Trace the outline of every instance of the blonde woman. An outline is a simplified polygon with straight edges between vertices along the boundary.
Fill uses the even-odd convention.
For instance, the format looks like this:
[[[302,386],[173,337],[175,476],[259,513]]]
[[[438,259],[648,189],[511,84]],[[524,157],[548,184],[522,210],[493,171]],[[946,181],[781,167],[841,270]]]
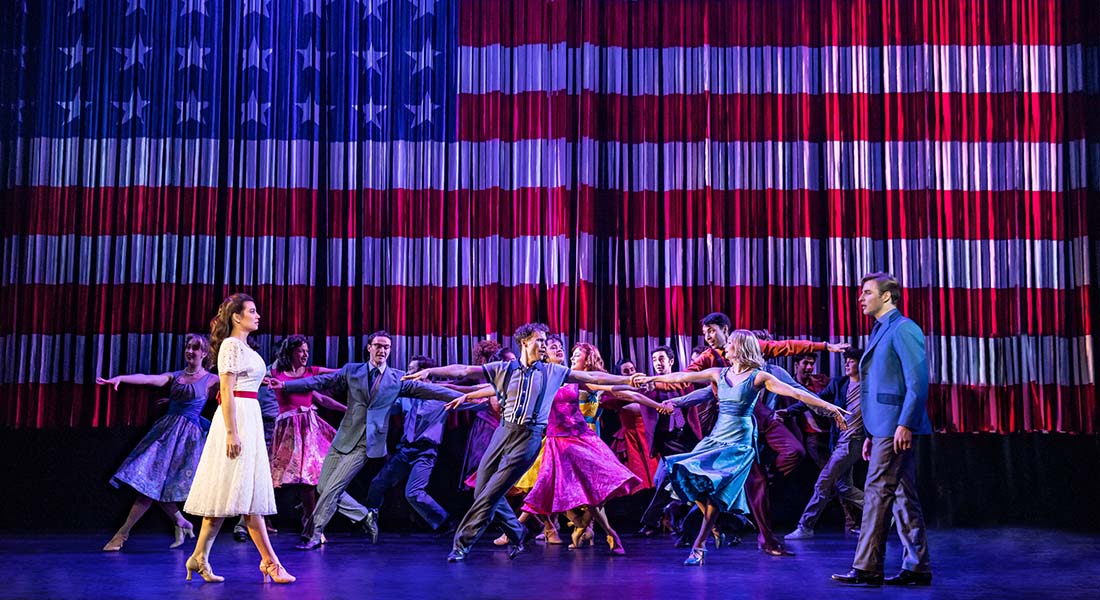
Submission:
[[[736,330],[726,339],[725,354],[733,366],[693,372],[680,372],[650,377],[637,374],[631,381],[635,385],[654,383],[715,383],[717,387],[718,417],[711,434],[701,440],[691,452],[670,456],[664,459],[669,481],[674,492],[681,500],[696,503],[704,515],[704,520],[685,566],[701,566],[705,560],[707,538],[711,535],[718,515],[724,511],[749,512],[744,487],[756,454],[755,446],[756,428],[752,415],[760,389],[766,388],[773,393],[789,397],[820,409],[833,417],[842,430],[846,427],[843,410],[808,393],[792,387],[761,369],[765,364],[757,338],[748,330]],[[687,406],[683,400],[667,401],[670,408]]]

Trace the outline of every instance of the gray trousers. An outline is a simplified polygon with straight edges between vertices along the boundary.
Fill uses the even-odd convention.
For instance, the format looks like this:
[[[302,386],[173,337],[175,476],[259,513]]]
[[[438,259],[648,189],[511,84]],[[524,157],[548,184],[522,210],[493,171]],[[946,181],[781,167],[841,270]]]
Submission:
[[[505,497],[507,493],[532,465],[537,457],[544,433],[544,426],[517,425],[503,421],[495,431],[478,468],[473,503],[457,529],[453,544],[455,550],[466,551],[477,541],[491,522],[496,520],[512,544],[517,544],[522,541],[523,529]]]
[[[325,527],[337,510],[355,523],[361,521],[366,517],[367,509],[346,492],[347,487],[367,462],[365,435],[349,453],[342,453],[331,447],[324,460],[318,484],[319,497],[313,513],[302,535],[319,541]]]
[[[433,530],[439,528],[446,520],[449,514],[428,494],[427,489],[437,458],[437,446],[429,443],[407,444],[403,440],[379,473],[372,479],[365,502],[368,509],[379,509],[383,504],[385,493],[407,478],[405,493],[406,499],[410,505],[426,522]]]
[[[916,445],[919,438],[914,435],[914,448],[901,454],[896,454],[893,449],[893,437],[873,437],[865,491],[864,513],[853,568],[876,573],[882,573],[890,515],[894,516],[899,536],[903,546],[903,569],[918,572],[931,572],[924,519],[916,488]]]
[[[864,492],[855,486],[852,475],[852,469],[860,461],[864,438],[860,435],[852,435],[849,439],[838,442],[821,471],[813,489],[813,494],[802,514],[799,525],[804,530],[813,531],[821,514],[835,493],[839,495],[846,514],[859,515],[864,505]],[[858,524],[859,520],[854,520],[853,525]]]

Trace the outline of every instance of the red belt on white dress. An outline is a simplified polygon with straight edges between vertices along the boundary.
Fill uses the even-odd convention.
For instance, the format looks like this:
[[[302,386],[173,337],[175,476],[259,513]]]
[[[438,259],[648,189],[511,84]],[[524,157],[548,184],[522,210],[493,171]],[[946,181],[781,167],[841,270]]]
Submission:
[[[258,394],[257,392],[238,390],[234,390],[231,394],[235,397],[258,399]],[[217,401],[220,406],[221,403],[221,395],[219,390],[217,397]]]

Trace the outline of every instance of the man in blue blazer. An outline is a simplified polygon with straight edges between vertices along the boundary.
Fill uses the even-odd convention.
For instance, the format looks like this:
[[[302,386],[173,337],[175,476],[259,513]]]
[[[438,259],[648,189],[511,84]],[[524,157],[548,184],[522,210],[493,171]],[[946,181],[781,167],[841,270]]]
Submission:
[[[418,381],[403,381],[404,371],[388,367],[387,362],[392,347],[389,333],[379,331],[369,335],[366,350],[369,360],[365,363],[349,363],[336,372],[285,382],[271,380],[271,387],[293,393],[330,389],[345,389],[347,393],[347,409],[324,461],[318,484],[319,497],[314,512],[302,534],[305,539],[295,547],[307,551],[321,546],[323,530],[339,506],[342,512],[362,515],[362,526],[373,538],[377,538],[376,511],[369,511],[346,493],[348,485],[366,464],[368,459],[379,459],[385,457],[390,412],[400,405],[399,396],[448,402],[462,395],[445,387]]]
[[[861,397],[864,425],[867,435],[863,448],[864,457],[869,461],[862,526],[852,570],[845,574],[834,574],[833,579],[845,584],[931,585],[932,577],[924,519],[916,488],[916,460],[912,437],[931,434],[932,430],[926,408],[929,380],[924,334],[918,325],[897,310],[901,297],[901,287],[892,275],[878,272],[863,277],[859,300],[863,313],[876,319],[866,350],[860,362],[860,377],[863,387]],[[904,547],[902,569],[897,576],[883,580],[883,564],[891,512],[896,522],[898,533]]]

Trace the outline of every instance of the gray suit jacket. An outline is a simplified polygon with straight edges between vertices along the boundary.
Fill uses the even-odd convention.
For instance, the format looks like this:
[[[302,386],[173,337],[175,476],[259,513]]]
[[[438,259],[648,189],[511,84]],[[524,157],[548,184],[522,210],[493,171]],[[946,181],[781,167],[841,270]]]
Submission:
[[[391,367],[386,368],[372,390],[368,386],[368,375],[372,367],[369,363],[349,363],[337,372],[286,382],[284,390],[291,393],[328,389],[347,390],[347,408],[331,447],[341,453],[350,453],[359,441],[366,437],[367,458],[385,457],[390,412],[398,403],[398,396],[445,401],[449,401],[460,396],[458,392],[434,384],[415,381],[402,381],[405,372]]]
[[[929,388],[929,375],[924,334],[917,324],[893,310],[874,332],[860,362],[861,380],[861,407],[866,431],[872,436],[893,436],[898,425],[903,425],[916,434],[930,434],[932,430],[926,407]]]

